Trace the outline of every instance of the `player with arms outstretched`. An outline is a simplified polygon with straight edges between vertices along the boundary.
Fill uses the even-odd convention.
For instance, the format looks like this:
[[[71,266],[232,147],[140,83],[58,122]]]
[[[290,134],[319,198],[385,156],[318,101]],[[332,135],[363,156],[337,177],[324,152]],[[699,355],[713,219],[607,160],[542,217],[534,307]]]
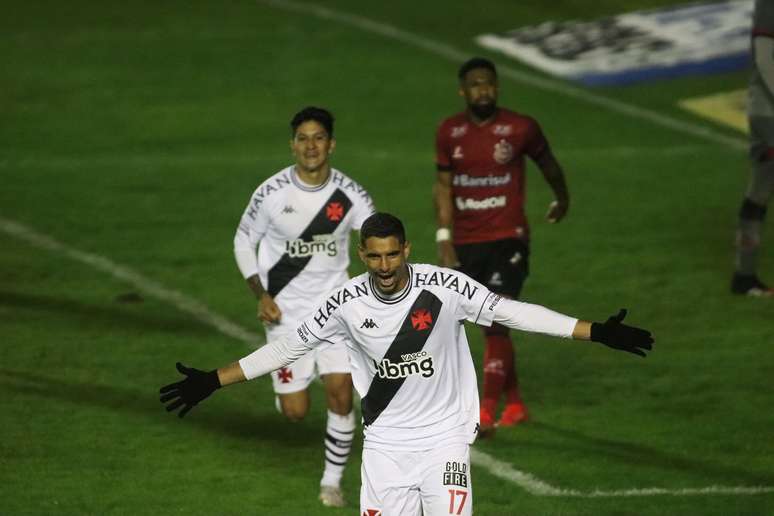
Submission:
[[[292,140],[289,144],[297,162],[269,177],[254,192],[239,224],[234,240],[234,252],[239,269],[258,301],[258,316],[264,323],[268,340],[272,341],[293,330],[316,305],[317,298],[348,279],[349,237],[373,211],[373,204],[366,190],[340,171],[330,167],[329,158],[335,146],[333,135],[333,117],[326,109],[307,107],[296,114],[291,121]],[[310,404],[307,388],[317,373],[322,377],[326,392],[328,411],[325,441],[325,468],[321,481],[320,500],[327,506],[345,506],[340,482],[350,450],[355,428],[355,419],[352,407],[352,386],[348,356],[343,341],[318,348],[293,364],[274,371],[271,376],[281,411],[289,420],[298,421],[306,415]]]
[[[613,348],[644,356],[654,341],[648,331],[622,324],[624,311],[602,323],[591,323],[563,315],[541,306],[503,298],[461,272],[428,264],[409,264],[410,246],[401,221],[391,215],[377,212],[362,225],[360,255],[368,270],[331,292],[315,311],[292,332],[284,335],[231,365],[207,372],[177,364],[185,379],[161,388],[160,399],[169,411],[180,409],[180,417],[220,387],[258,377],[293,362],[323,344],[345,341],[351,362],[354,385],[361,398],[364,438],[361,474],[360,513],[393,516],[471,515],[473,507],[469,447],[477,435],[479,409],[475,371],[465,333],[464,320],[487,327],[496,322],[512,328],[562,337],[597,341]]]
[[[531,117],[497,106],[498,84],[496,69],[491,61],[481,58],[473,58],[462,65],[458,72],[460,96],[465,100],[466,110],[442,121],[436,133],[436,178],[434,194],[438,227],[437,238],[440,265],[459,269],[502,296],[517,299],[529,270],[529,229],[524,209],[526,180],[525,176],[526,156],[535,162],[556,196],[546,216],[550,222],[559,222],[568,211],[569,197],[563,173],[537,121]],[[498,426],[511,426],[527,418],[527,411],[519,392],[512,342],[507,328],[498,323],[484,329],[486,343],[483,368],[483,392],[480,416],[483,436]],[[495,411],[504,392],[505,407],[499,421],[495,422]]]

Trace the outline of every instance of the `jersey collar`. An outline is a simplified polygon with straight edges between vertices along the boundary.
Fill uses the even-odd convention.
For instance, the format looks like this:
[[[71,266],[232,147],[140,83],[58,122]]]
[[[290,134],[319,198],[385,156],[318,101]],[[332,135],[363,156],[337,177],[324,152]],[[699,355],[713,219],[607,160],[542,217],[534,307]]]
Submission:
[[[314,186],[309,185],[301,181],[297,174],[295,166],[292,166],[290,173],[291,180],[296,187],[303,191],[310,192],[314,192],[319,191],[325,188],[331,180],[333,173],[332,167],[327,178],[322,184]]]
[[[407,264],[409,271],[408,279],[406,285],[402,291],[388,296],[380,293],[372,278],[369,275],[369,285],[374,297],[379,301],[385,304],[397,304],[406,298],[409,294],[412,288],[413,280],[413,268],[411,264]]]

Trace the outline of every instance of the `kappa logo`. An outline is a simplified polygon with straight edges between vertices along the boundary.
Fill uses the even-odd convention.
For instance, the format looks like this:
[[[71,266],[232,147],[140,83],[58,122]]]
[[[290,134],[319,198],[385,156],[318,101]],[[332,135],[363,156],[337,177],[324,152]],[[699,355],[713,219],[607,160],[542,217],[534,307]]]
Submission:
[[[277,370],[277,376],[281,383],[285,384],[290,383],[293,377],[292,370],[284,367]]]
[[[427,329],[431,326],[433,322],[431,313],[428,310],[420,308],[411,313],[411,322],[414,329],[418,331],[422,331]]]
[[[500,272],[495,271],[488,282],[489,285],[496,286],[502,286],[503,284],[503,280],[501,275]]]
[[[344,209],[342,204],[338,202],[330,202],[326,207],[326,216],[330,221],[337,222],[343,218],[344,214]]]
[[[363,329],[362,328],[370,329],[374,328],[378,328],[378,325],[370,318],[366,318],[359,328]]]
[[[282,213],[285,214],[291,214],[296,212],[296,211],[291,205],[287,205],[283,208]]]
[[[362,516],[382,516],[382,514],[381,510],[377,509],[366,509],[362,514]]]
[[[464,136],[467,132],[467,128],[468,130],[467,124],[464,124],[464,125],[452,127],[451,130],[451,138],[458,138]]]

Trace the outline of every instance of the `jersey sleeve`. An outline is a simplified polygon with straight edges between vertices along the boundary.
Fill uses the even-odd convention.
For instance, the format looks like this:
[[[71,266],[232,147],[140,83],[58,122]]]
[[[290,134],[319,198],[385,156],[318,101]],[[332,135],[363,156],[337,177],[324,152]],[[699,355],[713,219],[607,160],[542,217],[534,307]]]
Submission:
[[[570,338],[579,319],[568,316],[539,305],[498,297],[499,298],[492,301],[494,316],[494,321],[507,327],[523,331],[539,333],[566,338]]]
[[[494,316],[494,310],[499,298],[483,285],[464,274],[455,270],[454,272],[458,280],[458,302],[456,306],[456,315],[458,320],[466,320],[478,325],[487,326],[491,326]]]
[[[319,308],[306,320],[299,325],[295,331],[287,333],[278,339],[268,343],[249,355],[239,360],[239,364],[248,380],[258,377],[291,364],[322,343],[328,343],[339,342],[346,338],[339,318],[332,314],[327,315],[324,306]]]
[[[359,231],[362,226],[363,222],[375,212],[375,207],[371,196],[363,189],[362,194],[357,196],[354,203],[354,210],[351,229]]]
[[[270,372],[286,366],[294,362],[312,349],[312,347],[306,343],[301,343],[290,334],[283,336],[276,340],[268,343],[252,353],[242,358],[238,361],[246,379],[250,380],[269,373]]]
[[[435,137],[436,163],[437,170],[442,171],[451,171],[451,156],[448,135],[445,129],[446,125],[445,123],[441,123],[437,129]]]
[[[549,147],[548,142],[540,126],[536,120],[530,117],[527,117],[527,129],[525,135],[525,153],[533,160],[538,159]]]
[[[256,253],[256,249],[260,241],[266,233],[268,228],[269,218],[263,210],[264,203],[255,202],[255,192],[249,202],[241,218],[236,232],[234,238],[234,253],[238,268],[245,279],[258,273],[258,267]]]

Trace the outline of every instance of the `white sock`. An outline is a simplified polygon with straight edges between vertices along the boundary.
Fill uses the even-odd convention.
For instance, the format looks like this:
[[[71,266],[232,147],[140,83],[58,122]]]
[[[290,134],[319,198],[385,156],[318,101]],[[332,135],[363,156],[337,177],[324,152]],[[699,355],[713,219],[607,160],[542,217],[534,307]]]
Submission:
[[[355,427],[355,421],[354,410],[344,416],[340,415],[328,410],[326,433],[324,444],[325,448],[325,468],[320,485],[339,487],[345,466],[351,450]]]

